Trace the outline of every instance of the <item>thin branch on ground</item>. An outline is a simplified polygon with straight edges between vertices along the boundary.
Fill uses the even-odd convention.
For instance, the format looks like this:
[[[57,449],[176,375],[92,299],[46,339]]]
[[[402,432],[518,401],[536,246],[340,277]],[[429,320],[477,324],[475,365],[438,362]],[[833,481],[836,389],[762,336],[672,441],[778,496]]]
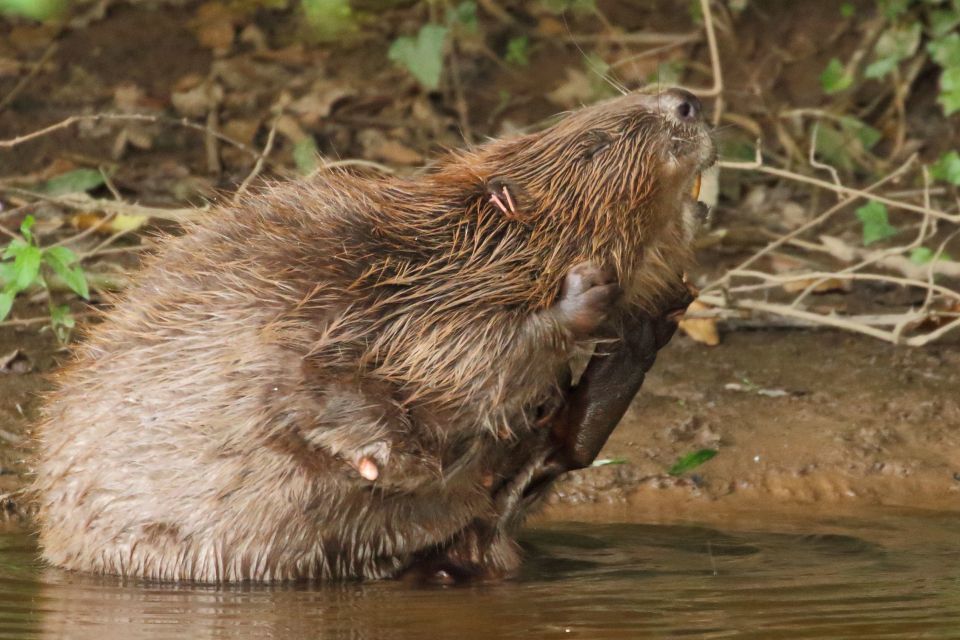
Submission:
[[[198,131],[243,151],[255,158],[259,156],[258,151],[239,141],[207,126],[193,122],[186,118],[175,118],[163,116],[143,114],[98,113],[86,115],[74,115],[41,129],[12,138],[0,141],[0,149],[14,147],[68,128],[76,124],[86,122],[98,123],[106,121],[129,122],[145,122],[178,126]]]
[[[824,326],[864,334],[890,343],[917,346],[927,345],[960,326],[960,291],[935,280],[937,274],[960,276],[960,263],[939,260],[952,239],[960,235],[960,229],[946,236],[924,265],[915,263],[914,253],[938,234],[940,223],[960,224],[960,213],[952,213],[933,207],[928,169],[921,167],[924,188],[892,196],[876,193],[881,187],[902,177],[917,164],[915,154],[893,171],[867,187],[855,188],[843,184],[837,171],[816,161],[815,149],[812,142],[807,160],[813,168],[828,170],[832,182],[764,164],[759,147],[754,162],[720,162],[721,168],[765,174],[838,194],[842,199],[805,224],[780,236],[704,287],[700,301],[715,306],[720,318],[742,323],[744,312],[749,312],[751,322],[763,322],[756,315],[779,318],[778,322],[806,326]],[[871,200],[891,208],[923,215],[915,234],[908,242],[880,249],[858,248],[840,238],[821,233],[817,243],[802,239],[803,235],[823,227],[828,220],[861,200]],[[831,282],[872,282],[925,292],[922,305],[907,308],[898,314],[868,314],[850,315],[837,312],[823,313],[805,308],[806,300]],[[805,268],[782,273],[766,271],[755,266],[763,257],[774,257],[774,251],[787,246],[805,251],[826,254],[845,265],[835,270],[819,267],[811,260]],[[833,117],[817,110],[793,110],[792,114]],[[785,302],[774,301],[777,292],[792,294],[792,300]],[[920,204],[904,199],[912,196],[923,196]],[[763,293],[763,299],[743,297],[752,293]],[[797,261],[795,257],[786,254],[780,260]],[[899,272],[904,275],[893,275],[884,271]]]
[[[621,44],[658,45],[671,44],[679,41],[686,42],[694,42],[700,39],[700,33],[665,33],[643,32],[615,33],[605,32],[595,34],[567,35],[564,40],[576,44],[594,44],[599,43],[608,44],[612,43]]]
[[[266,142],[262,151],[259,155],[253,168],[240,185],[232,198],[235,204],[248,189],[250,184],[258,177],[262,170],[266,159],[272,151],[276,136],[278,123],[283,114],[281,109],[276,115],[270,128]]]
[[[723,161],[719,163],[721,169],[753,171],[811,185],[832,191],[839,194],[872,200],[892,208],[924,214],[953,223],[960,223],[960,214],[950,214],[940,210],[927,208],[923,206],[870,193],[863,189],[858,189],[833,183],[794,172],[765,165],[761,160],[750,162],[739,162]]]
[[[84,193],[77,193],[58,196],[51,196],[23,189],[7,187],[0,188],[0,192],[14,193],[21,196],[60,205],[72,209],[84,211],[99,211],[107,215],[117,215],[138,216],[175,221],[179,222],[195,218],[208,210],[207,206],[196,208],[167,208],[151,207],[127,202],[96,198]]]

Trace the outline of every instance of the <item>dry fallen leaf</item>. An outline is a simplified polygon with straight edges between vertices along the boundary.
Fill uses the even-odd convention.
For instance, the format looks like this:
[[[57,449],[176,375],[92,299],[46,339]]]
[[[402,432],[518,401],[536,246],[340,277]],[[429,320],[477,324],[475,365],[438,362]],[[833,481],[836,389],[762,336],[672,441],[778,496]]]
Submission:
[[[201,45],[212,50],[216,54],[222,55],[228,53],[232,46],[234,38],[236,17],[227,6],[218,2],[208,2],[199,7],[191,24],[197,38]]]
[[[329,116],[334,106],[339,102],[354,95],[355,91],[345,86],[315,83],[310,92],[292,103],[289,108],[291,112],[297,115],[300,122],[309,127],[315,126],[320,120]]]
[[[23,65],[18,61],[12,58],[0,56],[0,78],[13,78],[19,76],[21,72],[21,69],[26,65]]]
[[[115,108],[120,112],[127,113],[136,113],[141,111],[146,95],[144,89],[133,83],[123,83],[114,87],[113,96]]]
[[[69,223],[76,229],[81,231],[95,227],[98,234],[107,235],[122,232],[132,231],[140,228],[150,219],[146,216],[138,215],[118,214],[108,221],[101,224],[104,218],[102,214],[94,212],[82,212],[72,216]]]
[[[546,94],[547,98],[552,102],[562,107],[571,108],[590,102],[594,95],[595,91],[593,83],[586,73],[576,69],[566,68],[566,80],[556,89]]]
[[[171,101],[176,111],[182,116],[193,118],[202,118],[210,111],[216,108],[223,99],[224,92],[219,84],[204,82],[188,90],[171,93]]]
[[[810,278],[808,279],[800,279],[787,282],[782,285],[783,290],[788,293],[799,293],[812,286],[811,293],[818,294],[833,292],[848,292],[851,288],[851,281],[837,278]]]
[[[799,293],[812,286],[812,293],[845,292],[850,290],[852,281],[839,278],[800,278],[782,284],[782,289],[788,293]],[[773,254],[769,260],[773,271],[779,274],[803,276],[805,272],[816,270],[815,266],[808,262],[794,257],[782,254]]]
[[[719,345],[720,341],[717,325],[717,320],[714,318],[691,318],[685,317],[679,321],[679,328],[696,342],[710,346],[715,346]],[[713,308],[709,305],[696,300],[688,307],[687,313],[689,314],[712,309]]]
[[[357,134],[357,138],[363,148],[363,156],[368,159],[393,165],[417,165],[422,164],[424,158],[421,154],[400,142],[388,138],[380,131],[372,128],[362,130]]]

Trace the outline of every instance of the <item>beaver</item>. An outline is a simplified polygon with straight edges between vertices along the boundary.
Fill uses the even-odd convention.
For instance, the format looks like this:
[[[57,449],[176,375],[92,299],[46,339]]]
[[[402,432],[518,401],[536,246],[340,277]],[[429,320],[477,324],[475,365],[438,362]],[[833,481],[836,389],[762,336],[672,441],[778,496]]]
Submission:
[[[631,93],[571,113],[542,131],[450,153],[413,178],[381,177],[334,169],[300,181],[269,184],[190,223],[183,234],[166,239],[59,375],[37,430],[36,495],[40,544],[45,561],[69,569],[161,580],[215,582],[385,578],[416,573],[506,576],[520,563],[513,533],[550,481],[565,470],[589,464],[622,414],[673,327],[668,311],[689,301],[680,277],[691,261],[690,224],[703,207],[689,191],[716,155],[696,97],[677,88],[656,94]],[[600,344],[579,384],[569,382],[572,356]]]

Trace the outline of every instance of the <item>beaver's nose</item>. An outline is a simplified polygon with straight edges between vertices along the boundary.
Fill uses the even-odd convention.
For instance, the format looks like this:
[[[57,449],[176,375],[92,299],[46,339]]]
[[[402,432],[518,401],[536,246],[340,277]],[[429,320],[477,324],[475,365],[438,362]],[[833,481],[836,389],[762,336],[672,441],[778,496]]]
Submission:
[[[662,107],[665,112],[672,113],[680,122],[687,123],[695,123],[700,120],[702,113],[702,103],[697,97],[688,91],[682,89],[674,88],[663,92],[661,95]]]

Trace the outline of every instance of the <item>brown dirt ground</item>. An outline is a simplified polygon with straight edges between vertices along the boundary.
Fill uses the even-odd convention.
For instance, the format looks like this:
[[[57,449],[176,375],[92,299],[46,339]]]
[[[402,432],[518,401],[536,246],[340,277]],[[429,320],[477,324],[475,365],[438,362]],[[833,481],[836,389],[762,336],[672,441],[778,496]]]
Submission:
[[[852,505],[883,505],[950,510],[960,509],[960,344],[955,342],[921,350],[904,350],[864,338],[832,332],[762,331],[727,335],[720,347],[706,348],[680,336],[663,352],[632,407],[604,450],[603,457],[626,459],[627,463],[590,469],[570,476],[558,486],[553,503],[620,503],[631,509],[656,508],[682,511],[703,503],[719,503],[724,509],[750,503],[783,505],[818,504],[823,508],[847,509]],[[716,457],[679,479],[664,474],[679,456],[704,447],[719,450]]]

